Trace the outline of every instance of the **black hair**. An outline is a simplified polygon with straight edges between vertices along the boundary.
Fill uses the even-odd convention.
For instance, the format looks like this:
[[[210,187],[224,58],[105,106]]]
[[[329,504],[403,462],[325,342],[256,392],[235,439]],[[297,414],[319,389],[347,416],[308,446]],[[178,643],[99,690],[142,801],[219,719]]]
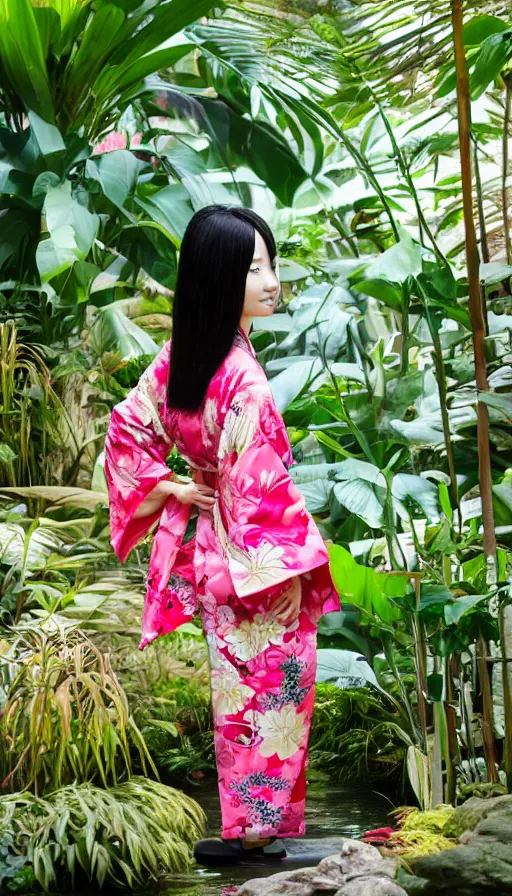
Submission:
[[[254,255],[255,231],[259,232],[267,247],[272,263],[276,254],[274,237],[267,223],[251,209],[213,205],[204,208],[195,213],[189,222],[181,244],[172,319],[172,336],[167,398],[167,407],[182,410],[197,411],[203,402],[211,379],[231,349],[243,310],[247,275]]]

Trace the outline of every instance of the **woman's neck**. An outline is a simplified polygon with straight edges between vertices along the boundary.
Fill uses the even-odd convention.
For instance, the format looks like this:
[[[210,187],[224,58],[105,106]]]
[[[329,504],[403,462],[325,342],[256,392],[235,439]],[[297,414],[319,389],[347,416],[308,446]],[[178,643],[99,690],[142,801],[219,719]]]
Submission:
[[[243,331],[248,339],[253,321],[252,317],[248,317],[242,316],[240,320],[239,326]]]

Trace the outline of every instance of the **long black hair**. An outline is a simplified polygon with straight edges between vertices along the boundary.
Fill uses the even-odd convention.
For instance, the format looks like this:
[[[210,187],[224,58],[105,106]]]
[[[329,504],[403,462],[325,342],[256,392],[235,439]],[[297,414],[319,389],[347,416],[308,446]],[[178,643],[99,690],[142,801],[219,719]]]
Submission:
[[[213,205],[204,208],[195,213],[188,224],[181,245],[173,310],[173,322],[167,400],[169,408],[192,411],[199,410],[211,379],[231,349],[243,310],[247,274],[254,256],[255,230],[260,233],[267,247],[272,262],[277,252],[274,237],[267,223],[251,209]]]

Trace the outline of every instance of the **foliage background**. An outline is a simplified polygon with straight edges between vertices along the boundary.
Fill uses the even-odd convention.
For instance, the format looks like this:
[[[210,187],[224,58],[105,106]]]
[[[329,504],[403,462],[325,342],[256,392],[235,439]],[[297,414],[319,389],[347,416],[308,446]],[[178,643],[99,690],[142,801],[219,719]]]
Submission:
[[[512,721],[510,651],[512,350],[509,138],[510,134],[512,29],[507,3],[466,2],[463,39],[471,92],[473,209],[477,230],[488,391],[477,390],[465,260],[456,85],[450,4],[359,2],[208,3],[123,0],[0,0],[0,585],[1,809],[11,825],[0,863],[0,880],[31,874],[43,885],[67,885],[77,869],[87,878],[131,885],[143,874],[182,865],[202,820],[192,802],[179,803],[192,822],[174,830],[173,853],[141,856],[135,839],[123,857],[103,845],[100,821],[89,838],[69,850],[82,786],[89,809],[101,820],[108,799],[121,806],[123,786],[139,788],[141,816],[118,820],[129,829],[142,825],[157,799],[181,800],[170,786],[186,773],[192,782],[212,768],[207,666],[199,628],[192,626],[142,660],[135,650],[149,546],[144,542],[121,568],[111,553],[101,449],[111,409],[131,388],[169,333],[180,239],[194,210],[214,202],[252,206],[267,218],[278,239],[283,296],[275,316],[255,323],[251,337],[289,431],[297,464],[293,474],[327,542],[344,610],[321,621],[319,646],[361,654],[373,668],[380,691],[320,689],[312,755],[319,771],[325,767],[393,785],[407,768],[406,797],[426,807],[478,788],[512,788]],[[490,457],[496,553],[490,560],[484,549],[479,458]],[[44,846],[58,800],[69,806],[69,824],[57,846]],[[488,448],[477,428],[478,403],[486,402],[490,423]],[[321,730],[324,715],[336,720],[331,739]],[[20,813],[46,820],[26,831]],[[167,462],[186,475],[184,461],[174,451]]]

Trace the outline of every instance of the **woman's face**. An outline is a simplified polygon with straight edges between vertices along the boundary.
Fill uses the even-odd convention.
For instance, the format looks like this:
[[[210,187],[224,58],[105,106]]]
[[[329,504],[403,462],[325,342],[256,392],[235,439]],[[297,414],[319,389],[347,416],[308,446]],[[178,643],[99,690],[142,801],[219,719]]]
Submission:
[[[255,234],[255,245],[253,259],[247,275],[243,310],[241,322],[249,323],[252,318],[257,317],[268,316],[273,313],[280,289],[280,285],[276,268],[277,258],[272,265],[265,242],[260,234],[256,229]]]

